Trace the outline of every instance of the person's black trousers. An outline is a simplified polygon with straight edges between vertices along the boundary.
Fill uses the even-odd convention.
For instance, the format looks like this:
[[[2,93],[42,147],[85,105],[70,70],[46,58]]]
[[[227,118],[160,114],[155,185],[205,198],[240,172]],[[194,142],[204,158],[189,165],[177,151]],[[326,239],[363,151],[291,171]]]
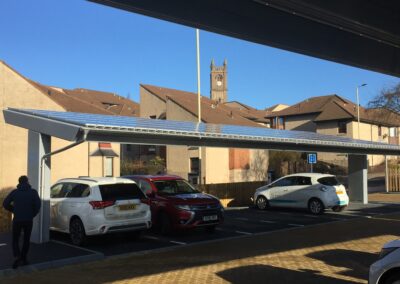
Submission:
[[[19,258],[26,261],[26,257],[29,250],[30,240],[30,238],[32,230],[33,222],[31,221],[13,221],[13,226],[12,230],[13,238],[12,240],[13,252],[15,258]],[[22,252],[20,249],[19,242],[19,241],[21,233],[22,231],[24,235],[23,240]]]

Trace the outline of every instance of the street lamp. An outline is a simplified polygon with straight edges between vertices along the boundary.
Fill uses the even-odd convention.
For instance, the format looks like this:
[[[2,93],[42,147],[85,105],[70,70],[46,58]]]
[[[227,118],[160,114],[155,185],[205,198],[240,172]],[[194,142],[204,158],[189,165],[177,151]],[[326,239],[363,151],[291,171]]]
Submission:
[[[364,84],[362,84],[358,86],[357,85],[356,91],[357,107],[357,113],[358,129],[358,139],[360,139],[360,120],[359,103],[359,88],[363,87],[367,85],[365,82]]]

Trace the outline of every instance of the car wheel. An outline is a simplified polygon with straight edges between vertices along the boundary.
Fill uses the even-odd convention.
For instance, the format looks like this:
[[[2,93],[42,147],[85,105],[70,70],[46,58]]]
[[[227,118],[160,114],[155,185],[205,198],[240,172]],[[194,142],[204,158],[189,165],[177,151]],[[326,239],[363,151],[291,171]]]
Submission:
[[[383,283],[384,284],[400,284],[400,272],[396,272],[394,273],[393,273],[387,277]]]
[[[308,208],[311,213],[317,215],[322,214],[324,211],[324,206],[322,202],[318,199],[314,198],[310,200],[308,204]]]
[[[69,228],[71,241],[74,245],[80,246],[84,244],[86,240],[86,235],[84,227],[82,222],[79,218],[75,218],[71,220],[70,225],[70,230]]]
[[[166,235],[172,232],[172,226],[171,221],[169,217],[166,213],[162,213],[160,216],[159,221],[160,219],[160,230],[161,234]]]
[[[344,211],[344,209],[348,206],[334,206],[333,208],[332,206],[332,211],[336,212],[340,212]]]
[[[263,210],[267,209],[268,205],[268,199],[263,196],[259,196],[256,201],[257,208],[261,210]]]
[[[207,233],[214,233],[216,229],[216,225],[212,225],[214,226],[206,226],[205,229]]]

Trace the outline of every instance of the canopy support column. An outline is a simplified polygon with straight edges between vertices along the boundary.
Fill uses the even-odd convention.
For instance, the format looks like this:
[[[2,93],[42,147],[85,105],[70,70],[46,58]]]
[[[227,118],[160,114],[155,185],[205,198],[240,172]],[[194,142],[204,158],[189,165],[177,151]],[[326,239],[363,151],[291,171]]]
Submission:
[[[355,202],[361,202],[364,204],[368,204],[368,182],[367,178],[368,168],[367,155],[348,155],[348,183],[350,195],[350,201]]]
[[[51,171],[50,159],[45,159],[42,164],[42,157],[46,154],[50,153],[51,149],[51,136],[39,133],[29,130],[28,135],[28,176],[32,187],[37,190],[41,199],[41,209],[38,215],[34,218],[31,239],[32,242],[37,243],[44,243],[49,241],[50,211],[50,169]],[[42,171],[40,170],[43,165]]]

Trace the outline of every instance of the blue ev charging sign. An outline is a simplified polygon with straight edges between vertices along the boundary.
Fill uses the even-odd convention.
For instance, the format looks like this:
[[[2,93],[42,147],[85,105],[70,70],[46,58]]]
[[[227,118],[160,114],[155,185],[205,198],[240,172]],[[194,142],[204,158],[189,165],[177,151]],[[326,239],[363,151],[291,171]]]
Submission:
[[[317,162],[317,153],[309,153],[307,157],[308,164],[316,164]]]

